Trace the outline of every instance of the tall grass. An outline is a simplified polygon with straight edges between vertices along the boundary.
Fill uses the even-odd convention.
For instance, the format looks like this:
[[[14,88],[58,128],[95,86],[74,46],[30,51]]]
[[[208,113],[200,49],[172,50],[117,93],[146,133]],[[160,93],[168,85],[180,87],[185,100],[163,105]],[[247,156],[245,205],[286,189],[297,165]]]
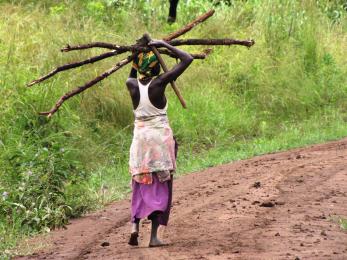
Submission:
[[[3,14],[0,19],[0,166],[0,250],[4,255],[14,254],[8,249],[15,247],[17,240],[27,235],[47,230],[65,224],[69,218],[78,216],[122,197],[129,191],[128,184],[127,161],[132,132],[132,109],[130,99],[124,84],[130,68],[121,70],[91,89],[67,102],[51,120],[38,116],[37,112],[48,110],[63,93],[86,82],[110,67],[120,58],[115,57],[102,62],[59,74],[46,82],[28,89],[24,85],[60,64],[83,59],[102,52],[96,49],[67,53],[58,52],[67,43],[73,44],[100,41],[119,43],[132,43],[147,30],[157,39],[176,29],[213,6],[212,1],[182,0],[179,8],[177,24],[166,25],[168,3],[159,0],[145,1],[18,1],[1,1],[0,10]],[[196,61],[177,82],[190,108],[183,111],[172,91],[168,89],[170,122],[180,144],[179,159],[179,174],[230,161],[270,152],[346,136],[347,107],[346,14],[343,4],[338,1],[252,1],[230,1],[230,6],[220,2],[215,16],[189,33],[189,37],[213,37],[254,38],[257,44],[249,50],[243,47],[218,47],[206,61]],[[200,47],[186,47],[188,51],[199,52]]]

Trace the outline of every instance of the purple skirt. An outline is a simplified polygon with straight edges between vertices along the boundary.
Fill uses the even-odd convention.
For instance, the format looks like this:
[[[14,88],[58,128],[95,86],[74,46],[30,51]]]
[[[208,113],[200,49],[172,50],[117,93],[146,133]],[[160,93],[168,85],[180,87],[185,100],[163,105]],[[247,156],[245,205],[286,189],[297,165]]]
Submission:
[[[172,199],[172,179],[161,183],[158,178],[154,172],[153,176],[153,180],[152,184],[141,184],[133,180],[132,181],[132,190],[131,213],[131,222],[134,223],[138,221],[142,218],[150,217],[154,214],[156,214],[160,225],[167,225],[169,218],[170,211]]]

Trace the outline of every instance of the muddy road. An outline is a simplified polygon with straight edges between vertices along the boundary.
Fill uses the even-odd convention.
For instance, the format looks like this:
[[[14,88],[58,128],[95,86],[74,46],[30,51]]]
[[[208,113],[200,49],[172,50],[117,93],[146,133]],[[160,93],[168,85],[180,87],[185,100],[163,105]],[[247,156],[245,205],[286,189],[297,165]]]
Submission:
[[[347,218],[347,138],[339,141],[273,154],[265,155],[212,168],[180,177],[174,181],[174,201],[169,227],[160,229],[161,238],[170,245],[159,248],[148,248],[150,225],[148,221],[142,222],[140,232],[140,247],[131,247],[127,245],[130,227],[129,218],[129,200],[121,201],[114,203],[103,210],[72,221],[66,228],[52,232],[47,240],[50,246],[42,251],[19,259],[236,259],[347,259],[347,231],[343,231],[338,224],[338,216]]]

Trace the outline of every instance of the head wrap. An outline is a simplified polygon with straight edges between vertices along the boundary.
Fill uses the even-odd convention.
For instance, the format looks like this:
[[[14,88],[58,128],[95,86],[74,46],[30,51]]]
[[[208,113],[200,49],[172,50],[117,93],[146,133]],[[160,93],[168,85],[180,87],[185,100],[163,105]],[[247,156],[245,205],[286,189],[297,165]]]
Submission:
[[[152,77],[152,68],[153,68],[158,64],[158,60],[155,54],[151,51],[150,52],[142,53],[141,53],[137,56],[135,58],[133,62],[132,67],[136,69],[139,73],[140,74],[140,78],[148,77]]]

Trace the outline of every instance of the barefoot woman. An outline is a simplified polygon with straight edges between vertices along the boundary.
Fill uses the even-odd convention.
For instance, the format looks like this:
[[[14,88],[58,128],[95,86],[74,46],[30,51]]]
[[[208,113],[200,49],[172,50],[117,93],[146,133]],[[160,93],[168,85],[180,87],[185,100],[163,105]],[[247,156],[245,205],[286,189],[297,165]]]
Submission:
[[[193,59],[189,54],[170,45],[163,41],[152,41],[148,44],[158,48],[164,47],[176,54],[180,61],[173,69],[160,75],[160,66],[155,56],[152,52],[146,53],[140,53],[134,62],[132,71],[126,83],[133,103],[135,119],[134,134],[130,150],[130,158],[129,162],[130,172],[132,176],[132,188],[131,219],[132,225],[131,236],[129,242],[130,245],[138,245],[139,222],[141,218],[148,217],[152,222],[150,242],[150,247],[163,245],[157,237],[157,232],[159,225],[167,225],[169,217],[172,195],[172,174],[176,168],[176,144],[169,123],[167,116],[167,100],[165,96],[165,89],[169,82],[174,81],[180,76],[191,63]],[[140,75],[137,80],[137,71]]]

